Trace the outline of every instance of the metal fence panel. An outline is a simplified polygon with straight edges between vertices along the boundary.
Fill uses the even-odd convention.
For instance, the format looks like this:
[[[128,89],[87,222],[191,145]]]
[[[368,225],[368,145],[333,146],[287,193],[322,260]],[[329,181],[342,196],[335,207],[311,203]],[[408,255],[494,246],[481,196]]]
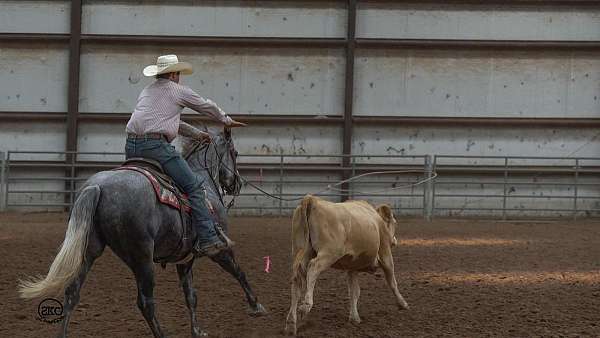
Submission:
[[[434,206],[434,214],[440,216],[452,216],[489,215],[505,219],[517,216],[556,216],[576,218],[583,216],[598,216],[600,197],[599,185],[600,158],[542,157],[508,156],[453,156],[437,155],[434,160],[436,171],[441,175],[433,190]]]
[[[0,212],[2,212],[6,210],[6,197],[5,193],[6,189],[6,173],[5,175],[7,161],[4,152],[0,152]]]
[[[441,216],[491,216],[499,218],[559,216],[573,218],[600,216],[600,158],[500,156],[417,155],[395,156],[388,155],[380,156],[356,155],[351,157],[350,166],[342,166],[344,155],[306,155],[282,154],[276,155],[250,154],[239,156],[238,167],[244,178],[274,197],[267,196],[248,184],[243,187],[232,213],[238,215],[289,215],[305,194],[315,194],[332,201],[339,201],[346,192],[351,198],[367,200],[374,204],[389,203],[399,216],[422,216],[428,219]],[[73,205],[75,194],[81,183],[96,172],[116,167],[122,160],[123,153],[75,153],[74,163],[65,163],[68,152],[27,152],[17,151],[7,153],[7,160],[0,162],[0,185],[3,198],[0,204],[2,208],[64,208]],[[394,175],[381,174],[364,177],[350,183],[348,192],[338,190],[336,184],[347,174],[353,176],[380,171],[395,171]],[[415,186],[415,184],[436,175],[436,179]],[[329,186],[337,189],[325,189]]]

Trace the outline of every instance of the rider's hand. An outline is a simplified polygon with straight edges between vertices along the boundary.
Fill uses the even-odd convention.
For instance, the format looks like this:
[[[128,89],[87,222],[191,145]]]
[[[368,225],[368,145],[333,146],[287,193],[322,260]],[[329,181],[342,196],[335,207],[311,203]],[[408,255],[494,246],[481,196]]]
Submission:
[[[248,125],[245,123],[239,122],[232,119],[231,118],[231,122],[227,125],[227,127],[231,128],[240,127],[244,127]]]
[[[210,143],[211,141],[211,135],[208,133],[201,131],[200,132],[198,136],[198,140],[202,142],[200,143]]]

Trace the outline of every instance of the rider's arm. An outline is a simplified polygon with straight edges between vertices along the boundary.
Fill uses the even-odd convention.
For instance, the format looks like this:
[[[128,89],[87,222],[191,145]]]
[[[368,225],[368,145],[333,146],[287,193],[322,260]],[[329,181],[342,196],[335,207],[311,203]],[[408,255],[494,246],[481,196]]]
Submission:
[[[198,140],[204,140],[208,138],[210,138],[210,134],[200,130],[197,128],[193,126],[182,121],[180,121],[178,132],[178,134],[183,136],[186,137]]]
[[[220,122],[226,125],[230,125],[233,120],[225,114],[225,112],[212,101],[204,98],[197,94],[193,90],[186,86],[182,86],[183,90],[181,91],[180,102],[181,106],[187,107],[199,113],[202,113],[210,116],[215,120]]]

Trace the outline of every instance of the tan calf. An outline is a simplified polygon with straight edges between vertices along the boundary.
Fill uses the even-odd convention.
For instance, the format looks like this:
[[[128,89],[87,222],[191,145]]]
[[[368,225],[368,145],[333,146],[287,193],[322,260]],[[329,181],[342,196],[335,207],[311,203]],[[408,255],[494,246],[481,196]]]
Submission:
[[[408,310],[408,305],[398,290],[394,272],[394,266],[391,248],[398,243],[395,237],[396,221],[389,205],[382,205],[376,209],[365,201],[349,201],[342,203],[332,203],[313,196],[307,195],[295,210],[292,223],[292,247],[293,257],[291,295],[291,306],[287,318],[285,331],[297,333],[297,307],[301,296],[305,292],[304,300],[299,308],[301,320],[307,315],[313,306],[313,292],[318,275],[330,267],[347,271],[350,302],[349,320],[354,323],[360,323],[357,305],[360,292],[357,276],[358,272],[374,272],[379,266],[383,269],[387,283],[393,292],[400,308]]]

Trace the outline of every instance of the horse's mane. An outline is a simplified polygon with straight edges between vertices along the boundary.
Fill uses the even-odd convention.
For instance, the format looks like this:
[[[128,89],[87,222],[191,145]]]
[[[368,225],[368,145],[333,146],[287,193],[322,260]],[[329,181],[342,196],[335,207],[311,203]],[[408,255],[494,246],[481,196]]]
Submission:
[[[187,154],[194,145],[195,144],[195,140],[192,139],[192,138],[181,135],[179,135],[181,147],[182,149],[181,153],[183,154]]]

